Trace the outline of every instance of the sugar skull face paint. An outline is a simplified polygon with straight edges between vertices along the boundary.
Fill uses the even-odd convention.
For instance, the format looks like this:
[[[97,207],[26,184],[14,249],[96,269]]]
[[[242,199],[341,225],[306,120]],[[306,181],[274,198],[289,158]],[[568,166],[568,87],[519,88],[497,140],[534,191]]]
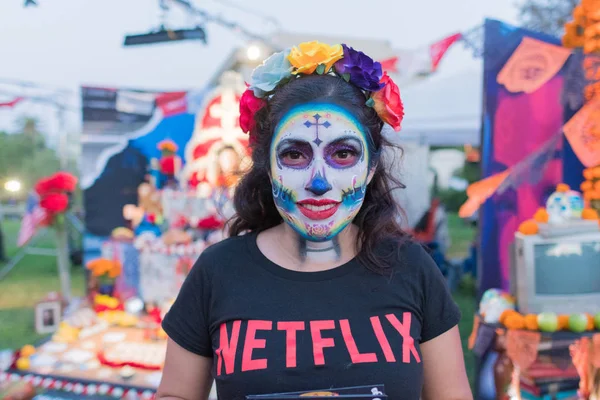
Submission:
[[[347,111],[338,105],[322,103],[310,103],[295,107],[285,114],[276,128],[272,140],[270,152],[270,167],[274,200],[279,212],[287,223],[306,240],[317,242],[330,240],[351,223],[362,205],[369,177],[369,143],[364,127]]]

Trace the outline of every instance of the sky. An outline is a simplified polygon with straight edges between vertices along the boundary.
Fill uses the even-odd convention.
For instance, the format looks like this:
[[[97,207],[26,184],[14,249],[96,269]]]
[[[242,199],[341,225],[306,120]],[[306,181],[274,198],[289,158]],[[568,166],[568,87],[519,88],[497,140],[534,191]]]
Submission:
[[[199,88],[213,75],[234,48],[246,45],[247,39],[235,32],[210,22],[205,23],[209,43],[185,42],[128,48],[121,46],[126,34],[147,32],[163,23],[172,28],[186,27],[202,22],[187,15],[174,5],[163,20],[157,0],[37,0],[38,7],[23,8],[24,0],[0,0],[0,82],[7,80],[27,81],[69,91],[70,110],[67,117],[68,129],[77,129],[79,120],[77,97],[79,85],[91,85],[171,90]],[[257,14],[273,17],[285,31],[387,40],[398,48],[414,48],[428,44],[456,32],[462,32],[481,24],[486,17],[514,24],[518,23],[515,0],[353,0],[339,1],[307,0],[298,1],[260,0],[243,1],[191,0],[194,4],[210,13],[238,23],[248,30],[267,36],[278,28]],[[43,127],[48,131],[57,130],[57,121],[51,107],[26,102],[13,112],[0,108],[0,129],[14,129],[18,117],[26,114],[43,115]],[[440,67],[440,74],[450,74],[476,67],[480,62],[464,49],[452,49]],[[0,101],[16,89],[0,85]],[[251,13],[229,5],[251,9]]]

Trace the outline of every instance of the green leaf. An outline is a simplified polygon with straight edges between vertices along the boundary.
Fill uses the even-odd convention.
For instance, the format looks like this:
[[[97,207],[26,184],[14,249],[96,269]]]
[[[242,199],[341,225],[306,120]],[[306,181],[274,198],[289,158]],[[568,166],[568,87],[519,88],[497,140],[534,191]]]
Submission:
[[[375,103],[372,97],[371,97],[367,100],[366,105],[369,107],[373,107]]]
[[[342,78],[347,82],[351,81],[350,80],[350,74],[348,73],[344,73],[346,74],[342,74]]]
[[[319,64],[317,68],[316,69],[317,74],[322,75],[326,72],[325,71],[326,66],[323,64]]]

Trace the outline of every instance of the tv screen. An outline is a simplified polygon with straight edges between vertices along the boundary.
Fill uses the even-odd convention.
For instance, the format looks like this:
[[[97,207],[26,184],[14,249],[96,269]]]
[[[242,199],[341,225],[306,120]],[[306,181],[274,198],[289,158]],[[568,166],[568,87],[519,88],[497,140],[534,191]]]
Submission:
[[[600,242],[590,241],[591,242],[565,243],[549,243],[534,245],[535,285],[537,295],[558,295],[591,294],[600,293]]]

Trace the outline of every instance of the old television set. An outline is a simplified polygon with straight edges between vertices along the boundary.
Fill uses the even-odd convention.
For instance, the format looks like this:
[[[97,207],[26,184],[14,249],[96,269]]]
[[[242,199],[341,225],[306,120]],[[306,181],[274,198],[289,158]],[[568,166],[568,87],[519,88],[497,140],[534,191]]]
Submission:
[[[513,248],[510,285],[512,293],[516,298],[520,313],[529,313],[552,312],[564,314],[583,312],[594,314],[600,312],[600,232],[590,232],[554,237],[546,237],[539,235],[526,235],[516,233]]]

